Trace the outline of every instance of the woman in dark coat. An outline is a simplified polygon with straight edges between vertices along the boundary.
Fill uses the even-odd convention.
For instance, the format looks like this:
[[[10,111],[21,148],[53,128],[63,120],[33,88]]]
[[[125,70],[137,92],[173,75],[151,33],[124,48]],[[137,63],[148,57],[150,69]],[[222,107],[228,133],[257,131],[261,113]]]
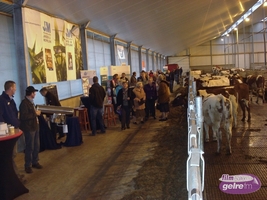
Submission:
[[[159,75],[158,80],[159,84],[158,95],[158,102],[160,105],[160,111],[162,114],[162,116],[160,120],[158,121],[166,121],[169,113],[169,106],[170,96],[169,83],[165,80],[165,76]]]
[[[126,81],[122,83],[123,88],[119,90],[117,97],[117,110],[119,110],[121,115],[121,130],[125,130],[127,126],[128,130],[130,127],[130,113],[132,106],[132,94],[131,96],[132,91],[128,88],[128,81],[127,83]]]

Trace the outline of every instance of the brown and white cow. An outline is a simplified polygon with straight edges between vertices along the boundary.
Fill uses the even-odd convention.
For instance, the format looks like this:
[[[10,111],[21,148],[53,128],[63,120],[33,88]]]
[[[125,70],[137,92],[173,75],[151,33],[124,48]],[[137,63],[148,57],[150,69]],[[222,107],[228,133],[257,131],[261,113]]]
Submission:
[[[225,88],[210,88],[208,91],[211,93],[207,93],[207,90],[198,90],[199,96],[201,96],[205,98],[208,96],[212,95],[210,94],[214,94],[216,95],[221,94],[225,97],[231,101],[232,107],[233,124],[233,128],[237,127],[237,122],[238,108],[237,95],[233,87],[229,87]]]
[[[261,75],[248,75],[243,81],[247,84],[248,84],[251,94],[252,97],[252,93],[255,92],[257,96],[256,104],[257,103],[258,103],[259,96],[260,92],[262,92],[262,96],[263,104],[265,101],[265,80],[263,76]]]
[[[220,94],[218,95],[214,95],[212,94],[203,99],[203,106],[202,104],[204,122],[203,124],[206,137],[206,141],[208,137],[209,139],[209,127],[212,127],[213,135],[216,135],[217,143],[217,153],[220,153],[222,140],[222,131],[226,133],[227,139],[227,154],[231,154],[232,153],[231,149],[232,127],[233,122],[232,109],[232,105],[231,101],[227,98]]]

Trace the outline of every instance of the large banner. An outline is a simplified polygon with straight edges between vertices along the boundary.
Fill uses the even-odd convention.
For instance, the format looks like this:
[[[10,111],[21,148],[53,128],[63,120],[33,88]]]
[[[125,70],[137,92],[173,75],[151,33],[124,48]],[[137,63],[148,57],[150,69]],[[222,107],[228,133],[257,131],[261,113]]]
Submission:
[[[67,22],[61,19],[55,18],[50,16],[28,8],[23,8],[24,12],[24,18],[25,32],[29,55],[32,84],[56,82],[63,81],[80,79],[80,70],[84,70],[83,69],[80,34],[79,27],[73,24]]]

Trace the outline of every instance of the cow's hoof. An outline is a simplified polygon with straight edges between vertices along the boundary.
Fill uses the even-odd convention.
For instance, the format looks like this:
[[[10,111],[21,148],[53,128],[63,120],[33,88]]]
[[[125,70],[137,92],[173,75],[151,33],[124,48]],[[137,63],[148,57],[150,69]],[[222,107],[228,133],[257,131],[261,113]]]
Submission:
[[[243,118],[240,120],[244,122],[245,120],[245,118]]]
[[[251,122],[250,118],[249,120],[248,118],[247,122]]]
[[[207,139],[206,138],[205,143],[208,143],[209,141],[209,139]]]
[[[217,140],[217,138],[213,138],[213,142],[216,142]]]
[[[226,155],[232,155],[232,152],[231,151],[227,151]]]

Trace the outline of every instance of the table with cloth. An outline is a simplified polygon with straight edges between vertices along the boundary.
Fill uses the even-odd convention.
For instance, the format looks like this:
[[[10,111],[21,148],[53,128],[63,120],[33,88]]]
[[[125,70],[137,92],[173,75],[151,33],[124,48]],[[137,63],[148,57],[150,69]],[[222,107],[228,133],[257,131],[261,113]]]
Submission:
[[[62,144],[65,146],[78,146],[82,144],[83,142],[82,135],[80,127],[80,125],[78,117],[67,117],[66,122],[68,127],[68,131],[66,141]]]
[[[7,135],[0,136],[0,199],[3,200],[10,200],[15,198],[25,193],[28,193],[29,191],[22,183],[17,176],[13,167],[13,150],[17,140],[22,135],[22,131],[18,129],[15,129],[15,133],[13,134],[8,133]]]

